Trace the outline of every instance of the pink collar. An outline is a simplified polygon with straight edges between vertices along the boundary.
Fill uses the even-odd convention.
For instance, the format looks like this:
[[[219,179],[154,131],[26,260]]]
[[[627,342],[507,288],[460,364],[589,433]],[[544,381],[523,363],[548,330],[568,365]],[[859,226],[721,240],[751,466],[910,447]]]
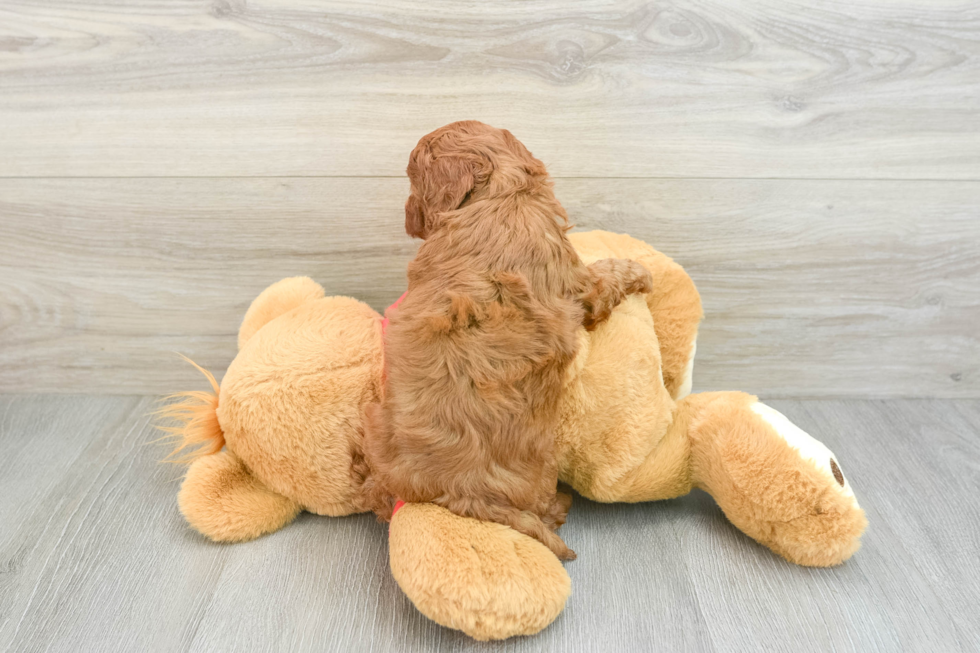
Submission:
[[[389,322],[389,311],[395,310],[405,298],[408,292],[406,291],[390,306],[386,309],[381,323],[382,331],[382,336],[383,336]],[[392,511],[392,518],[401,507],[405,505],[405,502],[401,500],[397,500]],[[389,535],[390,533],[390,523],[389,525]],[[383,339],[382,341],[382,348],[383,346]]]
[[[384,316],[381,323],[382,329],[382,334],[384,334],[389,322],[389,312],[393,309],[397,308],[407,295],[407,289],[397,300],[384,311]]]

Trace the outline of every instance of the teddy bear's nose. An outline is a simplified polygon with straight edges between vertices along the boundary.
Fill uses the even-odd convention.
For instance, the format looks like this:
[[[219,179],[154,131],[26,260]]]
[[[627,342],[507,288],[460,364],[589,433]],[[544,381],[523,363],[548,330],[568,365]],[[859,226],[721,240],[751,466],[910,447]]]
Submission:
[[[845,483],[843,475],[836,461],[832,457],[830,460],[830,467],[833,475],[839,484],[843,487]]]

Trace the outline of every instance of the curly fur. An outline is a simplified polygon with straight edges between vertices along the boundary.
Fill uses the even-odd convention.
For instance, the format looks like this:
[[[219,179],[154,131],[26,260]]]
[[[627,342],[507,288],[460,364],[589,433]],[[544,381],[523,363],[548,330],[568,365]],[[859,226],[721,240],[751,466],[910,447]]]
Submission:
[[[460,515],[502,523],[543,542],[563,560],[575,555],[554,532],[564,521],[572,497],[558,493],[553,428],[564,376],[576,353],[579,327],[595,328],[628,293],[650,291],[650,274],[637,262],[608,259],[584,267],[567,237],[568,221],[543,164],[508,132],[473,121],[450,124],[422,138],[410,157],[408,173],[413,189],[406,203],[406,231],[425,240],[408,270],[409,290],[401,305],[391,312],[386,338],[386,386],[384,400],[367,411],[364,452],[374,485],[367,500],[381,517],[390,520],[392,496],[411,502],[434,502]]]

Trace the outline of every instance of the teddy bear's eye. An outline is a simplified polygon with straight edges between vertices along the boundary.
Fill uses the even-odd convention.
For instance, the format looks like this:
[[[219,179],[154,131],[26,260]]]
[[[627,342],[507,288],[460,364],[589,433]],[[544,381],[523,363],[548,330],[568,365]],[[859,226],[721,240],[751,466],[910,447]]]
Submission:
[[[843,475],[838,465],[832,457],[830,460],[830,467],[833,475],[839,484],[843,487],[845,483]]]

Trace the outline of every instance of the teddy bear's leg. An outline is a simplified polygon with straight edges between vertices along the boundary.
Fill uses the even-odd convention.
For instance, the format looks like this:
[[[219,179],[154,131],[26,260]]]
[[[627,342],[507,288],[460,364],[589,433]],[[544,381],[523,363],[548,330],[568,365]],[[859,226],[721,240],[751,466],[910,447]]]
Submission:
[[[692,482],[711,494],[732,523],[748,535],[794,563],[810,566],[832,566],[847,560],[860,546],[860,537],[867,523],[839,461],[829,449],[790,422],[786,417],[749,395],[737,391],[694,394],[682,403],[689,403],[689,430]]]
[[[270,321],[304,303],[324,297],[325,293],[321,286],[308,277],[290,277],[273,284],[264,290],[251,304],[243,319],[239,330],[238,343],[239,349],[243,348],[246,342],[263,326]]]
[[[279,529],[291,522],[301,510],[300,506],[291,500],[272,491],[251,475],[240,459],[226,449],[214,454],[201,456],[190,465],[178,496],[180,510],[192,527],[210,539],[221,542],[236,542],[250,540]]]
[[[731,522],[746,534],[791,561],[806,566],[830,566],[843,562],[857,550],[867,522],[836,457],[830,450],[755,397],[741,392],[710,392],[691,395],[677,403],[668,432],[642,462],[597,495],[591,488],[575,488],[594,500],[631,502],[661,500],[684,495],[696,486],[711,494]]]
[[[531,635],[542,630],[557,618],[571,593],[571,581],[561,563],[547,547],[535,540],[503,525],[459,516],[433,504],[405,504],[392,517],[389,540],[390,566],[395,579],[420,612],[441,625],[461,631],[478,640],[504,639],[515,635]]]

